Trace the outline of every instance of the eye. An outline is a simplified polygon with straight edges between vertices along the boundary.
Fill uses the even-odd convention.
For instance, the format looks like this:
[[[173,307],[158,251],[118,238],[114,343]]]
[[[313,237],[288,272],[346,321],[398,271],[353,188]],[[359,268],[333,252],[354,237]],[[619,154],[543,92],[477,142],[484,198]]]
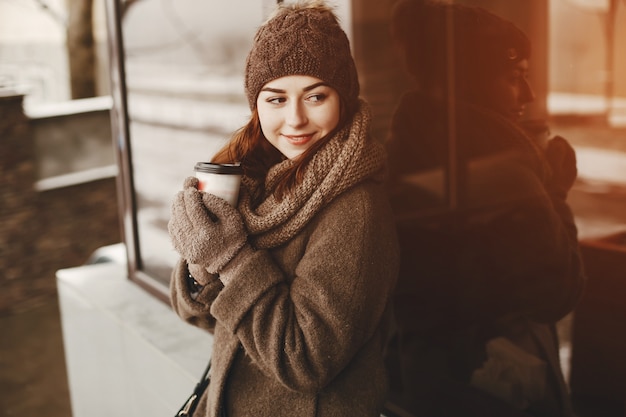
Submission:
[[[322,102],[327,96],[326,94],[322,93],[317,93],[307,96],[306,100],[313,103]]]
[[[284,103],[286,100],[286,98],[282,97],[268,97],[265,101],[268,103],[278,105]]]

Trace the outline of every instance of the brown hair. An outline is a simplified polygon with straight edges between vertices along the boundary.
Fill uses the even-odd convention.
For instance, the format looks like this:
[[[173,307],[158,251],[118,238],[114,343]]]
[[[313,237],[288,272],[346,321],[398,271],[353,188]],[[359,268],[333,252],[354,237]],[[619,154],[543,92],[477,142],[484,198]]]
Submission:
[[[272,80],[289,75],[308,75],[322,80],[334,88],[345,102],[348,111],[356,111],[359,105],[359,98],[360,87],[355,63],[351,54],[349,40],[332,8],[320,0],[280,3],[270,18],[258,29],[246,61],[244,87],[251,110],[256,104],[256,99],[262,87]]]
[[[257,109],[255,107],[247,124],[235,132],[231,139],[211,160],[215,163],[229,163],[240,162],[244,171],[244,175],[253,179],[264,181],[266,174],[272,166],[282,161],[284,157],[265,137],[262,132],[260,120]],[[274,190],[275,197],[280,200],[303,180],[306,167],[318,150],[342,127],[347,123],[349,116],[345,110],[345,103],[340,98],[340,119],[336,128],[323,138],[319,140],[295,159],[293,166],[280,177]],[[262,195],[253,196],[253,200],[260,199]]]

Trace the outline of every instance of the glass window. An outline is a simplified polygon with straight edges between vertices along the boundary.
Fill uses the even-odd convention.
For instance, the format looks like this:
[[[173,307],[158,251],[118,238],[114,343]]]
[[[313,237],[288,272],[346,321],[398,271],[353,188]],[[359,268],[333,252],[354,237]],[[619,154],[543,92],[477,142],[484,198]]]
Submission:
[[[446,252],[459,246],[455,234],[468,221],[498,220],[498,214],[518,211],[527,190],[509,186],[527,171],[514,169],[506,144],[495,140],[505,128],[507,140],[519,140],[526,156],[546,152],[547,141],[561,135],[574,148],[578,173],[567,193],[589,277],[588,294],[575,313],[589,320],[572,338],[571,309],[559,323],[560,357],[566,380],[575,369],[580,376],[569,381],[576,394],[610,393],[623,402],[623,388],[609,383],[622,377],[626,370],[613,366],[621,360],[604,349],[612,344],[626,350],[626,341],[602,329],[622,326],[623,301],[614,296],[623,293],[623,272],[626,223],[626,77],[626,6],[617,0],[447,0],[442,3],[479,6],[516,25],[528,37],[528,44],[513,32],[487,41],[461,29],[463,22],[450,13],[428,16],[396,12],[400,0],[335,0],[339,14],[351,41],[360,79],[362,96],[370,103],[374,135],[389,148],[390,194],[396,211],[400,239],[406,265],[424,274],[441,273],[425,286],[448,302],[447,269]],[[196,162],[208,160],[247,119],[250,111],[243,93],[244,62],[256,29],[276,3],[272,0],[228,0],[208,2],[203,0],[107,0],[111,52],[114,131],[120,169],[119,184],[131,276],[166,301],[169,275],[178,257],[170,243],[167,228],[171,201]],[[462,255],[481,279],[480,264],[490,232],[497,236],[499,230],[487,227],[481,241]],[[409,307],[439,308],[438,298],[400,288],[398,292]],[[505,252],[512,257],[539,246],[533,231],[511,228],[517,222],[505,220],[503,228],[528,240],[524,250]],[[544,166],[541,158],[528,157],[524,161],[536,175],[554,179],[554,169]],[[558,201],[562,212],[553,215],[567,239],[577,239],[569,233],[563,201]],[[483,304],[467,302],[466,292],[450,303],[479,311]],[[597,248],[606,248],[621,261],[607,266]],[[607,370],[596,381],[588,376],[604,366],[620,373],[616,378]],[[572,346],[580,348],[578,362],[570,362]],[[473,295],[480,300],[485,286],[478,285]],[[613,310],[603,316],[608,302]],[[537,278],[531,272],[523,278]]]
[[[196,162],[209,159],[248,118],[249,109],[243,93],[243,67],[255,30],[276,2],[269,0],[234,0],[215,2],[196,0],[132,1],[108,0],[107,9],[113,60],[113,89],[124,211],[124,228],[133,274],[162,291],[166,286],[171,268],[177,257],[170,244],[166,228],[171,200]],[[533,47],[526,78],[532,87],[533,100],[525,106],[524,119],[537,128],[566,138],[577,151],[579,176],[569,198],[582,238],[611,233],[625,223],[621,216],[624,201],[609,191],[625,177],[620,157],[626,149],[624,138],[626,122],[626,80],[618,74],[626,72],[625,26],[617,24],[626,14],[624,3],[606,0],[469,0],[452,2],[482,6],[511,21],[527,33]],[[375,136],[386,142],[395,128],[417,122],[410,112],[402,113],[403,106],[420,106],[413,94],[417,82],[410,69],[410,58],[402,54],[395,39],[392,18],[396,1],[348,0],[335,1],[351,39],[361,83],[362,94],[371,104]],[[401,175],[409,193],[400,194],[407,216],[421,216],[430,219],[465,206],[468,192],[480,191],[480,172],[462,161],[465,150],[456,140],[458,122],[444,122],[446,143],[428,144],[428,133],[422,125],[413,126],[425,142],[413,143],[391,155],[390,168]],[[440,75],[447,89],[461,88],[448,66]],[[600,215],[589,201],[598,201],[606,211]],[[441,46],[444,51],[455,46],[448,43]],[[414,168],[422,163],[427,169],[419,171]],[[413,30],[418,31],[421,25],[413,24]]]
[[[116,93],[119,159],[123,166],[124,222],[132,275],[160,292],[164,291],[177,256],[171,245],[167,231],[171,199],[181,189],[184,178],[194,174],[193,169],[196,162],[209,160],[236,129],[245,123],[250,112],[243,91],[243,68],[254,32],[264,17],[264,3],[243,0],[215,2],[197,0],[175,1],[111,1],[108,5],[110,32],[117,34],[112,39],[113,53],[118,59],[113,64]]]

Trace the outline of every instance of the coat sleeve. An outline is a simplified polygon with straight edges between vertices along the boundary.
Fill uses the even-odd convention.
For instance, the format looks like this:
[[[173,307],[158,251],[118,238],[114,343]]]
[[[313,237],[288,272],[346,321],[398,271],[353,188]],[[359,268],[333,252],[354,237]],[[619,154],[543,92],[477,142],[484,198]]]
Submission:
[[[191,324],[207,330],[212,333],[216,324],[215,319],[210,313],[210,306],[223,287],[222,283],[217,276],[213,276],[200,266],[195,264],[196,268],[192,268],[196,274],[203,274],[203,277],[195,277],[204,284],[202,290],[198,293],[196,297],[192,297],[191,291],[188,287],[188,277],[190,266],[185,259],[180,258],[173,270],[170,281],[170,301],[173,309],[182,319]]]
[[[229,275],[228,284],[220,293],[211,307],[211,312],[218,321],[239,338],[246,352],[263,372],[274,377],[286,386],[299,391],[319,391],[347,366],[359,350],[373,335],[379,327],[396,280],[398,259],[398,252],[394,226],[387,206],[369,186],[362,185],[346,192],[338,197],[312,220],[301,238],[306,240],[303,245],[293,245],[299,253],[287,254],[299,258],[294,275],[289,277],[279,266],[268,251],[247,248],[221,273]]]
[[[544,298],[544,304],[531,315],[538,322],[553,322],[561,319],[573,310],[581,298],[586,282],[586,276],[583,265],[578,238],[578,233],[573,214],[564,197],[548,192],[550,203],[550,211],[557,225],[554,244],[556,248],[555,264],[551,272],[550,268],[546,268],[546,275],[543,279],[553,279]]]
[[[472,288],[467,290],[466,295],[475,294],[482,304],[499,310],[502,315],[524,315],[537,322],[555,322],[571,312],[581,296],[585,280],[579,249],[577,231],[572,212],[563,197],[549,192],[540,179],[529,170],[521,168],[513,181],[507,183],[514,196],[506,205],[506,209],[473,227],[468,235],[471,241],[465,259],[469,274],[475,278],[471,281]],[[477,302],[471,297],[466,297],[467,302]]]

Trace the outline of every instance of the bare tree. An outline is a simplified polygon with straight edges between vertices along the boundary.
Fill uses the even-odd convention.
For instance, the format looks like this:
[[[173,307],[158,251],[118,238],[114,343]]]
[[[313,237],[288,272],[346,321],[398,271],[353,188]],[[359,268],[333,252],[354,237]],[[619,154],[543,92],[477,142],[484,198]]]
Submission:
[[[93,0],[66,0],[67,8],[67,17],[50,7],[46,0],[33,0],[39,7],[65,28],[67,36],[67,46],[70,76],[71,94],[72,99],[88,98],[96,96],[96,69],[97,63],[93,25]],[[113,1],[119,1],[121,5],[121,18],[124,17],[129,8],[142,0],[109,0]]]
[[[70,78],[72,99],[78,99],[96,96],[96,65],[95,44],[93,32],[93,0],[70,0],[68,6],[67,45],[69,58]]]

